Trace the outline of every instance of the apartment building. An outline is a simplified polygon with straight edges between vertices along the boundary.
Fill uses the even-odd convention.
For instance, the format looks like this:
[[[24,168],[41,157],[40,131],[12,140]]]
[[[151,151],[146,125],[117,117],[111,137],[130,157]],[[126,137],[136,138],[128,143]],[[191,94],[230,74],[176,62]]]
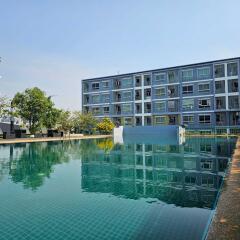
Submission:
[[[240,58],[232,58],[220,60],[167,68],[97,78],[87,79],[82,80],[82,108],[84,112],[92,112],[96,117],[100,119],[106,116],[111,118],[115,122],[125,126],[166,125],[184,125],[191,130],[196,130],[233,133],[240,132],[240,97],[239,90]]]

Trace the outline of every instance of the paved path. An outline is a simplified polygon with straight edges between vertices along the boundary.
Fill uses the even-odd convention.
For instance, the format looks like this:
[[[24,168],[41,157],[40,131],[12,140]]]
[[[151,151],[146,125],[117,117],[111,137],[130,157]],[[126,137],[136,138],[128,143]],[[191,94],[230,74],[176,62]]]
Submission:
[[[208,233],[207,240],[240,240],[240,137],[237,142],[235,151],[232,159],[232,163],[230,169],[224,182],[224,184],[218,203],[215,215],[214,217]]]
[[[71,140],[86,139],[104,138],[108,137],[112,137],[112,135],[91,135],[89,136],[73,136],[67,137],[69,136],[63,137],[55,137],[37,138],[31,138],[13,139],[4,139],[0,140],[0,144],[4,144],[21,143],[39,142],[57,141],[67,141]]]

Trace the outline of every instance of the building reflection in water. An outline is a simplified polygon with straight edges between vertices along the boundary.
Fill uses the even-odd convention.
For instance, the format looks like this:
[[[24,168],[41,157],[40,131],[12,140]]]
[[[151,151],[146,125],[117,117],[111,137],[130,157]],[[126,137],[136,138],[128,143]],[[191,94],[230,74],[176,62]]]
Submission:
[[[104,150],[99,150],[91,154],[82,155],[82,188],[88,192],[93,192],[110,193],[117,196],[134,199],[146,198],[150,201],[159,200],[171,204],[184,207],[196,207],[212,209],[214,205],[223,177],[235,145],[235,139],[218,139],[197,138],[193,139],[187,139],[184,145],[160,145],[156,143],[147,144],[141,143],[129,143],[122,145],[116,145],[108,151]],[[101,139],[98,143],[104,145]],[[107,145],[112,145],[108,142]]]
[[[221,185],[223,177],[235,145],[236,139],[230,139],[197,138],[187,139],[183,145],[149,143],[137,142],[130,142],[123,144],[114,144],[111,138],[106,139],[97,139],[77,141],[33,143],[29,144],[0,145],[0,182],[6,176],[11,179],[13,183],[22,183],[24,187],[35,191],[44,184],[46,178],[50,178],[54,170],[54,166],[72,160],[82,160],[81,176],[82,174],[82,189],[87,192],[108,193],[120,197],[135,199],[143,198],[150,202],[159,200],[167,203],[185,207],[199,207],[211,209],[214,205],[218,191]]]

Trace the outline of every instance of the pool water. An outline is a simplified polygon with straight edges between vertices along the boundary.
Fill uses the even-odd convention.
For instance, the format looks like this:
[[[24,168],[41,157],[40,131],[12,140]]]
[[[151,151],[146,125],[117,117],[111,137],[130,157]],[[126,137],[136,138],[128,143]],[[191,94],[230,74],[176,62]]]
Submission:
[[[9,145],[0,145],[0,239],[13,240],[26,240],[35,239],[39,240],[112,239],[132,239],[193,240],[204,239],[215,208],[219,190],[232,153],[235,146],[236,139],[192,138],[187,140],[183,145],[168,145],[155,143],[133,142],[125,144],[114,144],[111,138],[104,139],[82,140],[59,142],[30,143]]]

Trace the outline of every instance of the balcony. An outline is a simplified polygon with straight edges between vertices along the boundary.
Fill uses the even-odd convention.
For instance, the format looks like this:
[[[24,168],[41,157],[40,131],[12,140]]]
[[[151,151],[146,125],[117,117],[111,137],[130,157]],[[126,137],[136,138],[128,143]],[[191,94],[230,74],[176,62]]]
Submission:
[[[122,96],[120,92],[115,92],[114,97],[114,101],[117,102],[121,102],[122,100]]]
[[[135,100],[142,100],[142,94],[141,90],[135,90]]]
[[[216,94],[225,93],[225,81],[223,80],[221,81],[216,81],[215,84],[215,92]]]
[[[141,87],[142,85],[142,81],[141,76],[136,76],[135,79],[135,87]]]
[[[228,92],[230,93],[234,92],[238,92],[239,90],[238,83],[238,79],[231,79],[233,80],[228,80]]]
[[[88,104],[89,102],[89,97],[90,96],[86,95],[84,97],[84,104]]]
[[[216,78],[217,78],[225,77],[225,69],[224,64],[217,64],[219,65],[215,65],[214,69],[215,77]]]
[[[178,102],[174,100],[170,100],[172,101],[168,101],[167,105],[169,113],[170,112],[178,112],[179,108],[178,107]]]
[[[150,100],[151,98],[151,88],[147,89],[145,89],[144,92],[144,99],[146,100]]]
[[[240,112],[231,112],[230,115],[230,125],[233,126],[240,125]]]
[[[239,107],[239,96],[229,96],[229,109],[237,109],[238,111]]]
[[[141,114],[142,112],[142,104],[141,103],[139,104],[135,104],[135,113],[137,114]]]
[[[178,87],[176,86],[168,86],[168,91],[167,89],[168,96],[169,98],[178,97],[179,96],[178,91]]]
[[[144,113],[151,113],[151,103],[145,103],[144,106]]]
[[[224,112],[220,112],[222,113],[216,113],[216,125],[219,126],[223,126],[227,125],[226,113]]]
[[[216,101],[215,99],[216,103],[216,109],[221,110],[226,109],[226,104],[225,97],[216,97]]]
[[[144,78],[144,86],[147,86],[151,85],[151,76],[149,75],[145,75]]]
[[[119,115],[122,113],[121,109],[121,105],[115,105],[114,112],[114,114]]]
[[[85,93],[89,91],[89,84],[87,83],[83,83],[83,92]]]

